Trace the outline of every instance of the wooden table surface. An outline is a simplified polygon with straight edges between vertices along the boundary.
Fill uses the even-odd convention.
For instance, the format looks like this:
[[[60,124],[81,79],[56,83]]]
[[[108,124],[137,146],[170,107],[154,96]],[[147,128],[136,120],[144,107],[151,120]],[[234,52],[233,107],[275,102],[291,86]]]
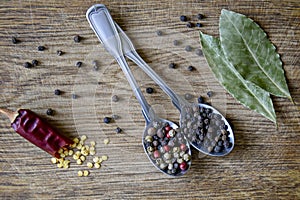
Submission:
[[[168,1],[122,1],[114,0],[101,2],[109,8],[113,17],[132,39],[139,53],[164,80],[180,95],[191,94],[195,102],[200,95],[217,108],[230,120],[234,127],[236,141],[234,150],[228,155],[220,158],[205,156],[192,149],[192,167],[186,175],[178,178],[171,178],[156,170],[145,155],[141,142],[145,123],[140,107],[129,86],[122,71],[112,57],[106,52],[89,26],[85,14],[88,8],[99,1],[58,1],[50,0],[30,1],[2,0],[0,7],[0,106],[8,109],[29,108],[44,117],[69,137],[87,136],[89,141],[96,141],[97,156],[108,155],[109,159],[103,163],[101,169],[91,169],[88,177],[77,177],[77,171],[87,169],[85,164],[81,166],[72,162],[69,169],[59,169],[49,161],[51,156],[31,144],[14,132],[6,116],[0,115],[0,199],[191,199],[300,199],[300,108],[300,64],[299,60],[300,18],[300,2],[296,0],[274,0],[208,1],[202,0]],[[199,30],[218,37],[218,19],[222,8],[224,8],[244,14],[256,21],[266,32],[281,56],[289,88],[295,104],[284,98],[272,97],[277,115],[278,128],[271,122],[254,112],[244,107],[231,97],[219,84],[208,67],[205,58],[194,53],[200,48],[199,37]],[[179,113],[159,87],[136,66],[130,62],[130,66],[143,92],[148,87],[154,87],[154,94],[145,94],[147,100],[161,117],[179,122]],[[204,27],[190,29],[178,19],[180,15],[187,15],[193,23],[202,22]],[[23,67],[23,63],[37,58],[39,64],[29,69]],[[103,123],[103,117],[115,115],[121,117],[110,124]],[[56,113],[52,116],[47,116],[45,111],[51,107]],[[79,34],[82,38],[81,43],[75,43],[72,38]],[[200,21],[195,17],[200,12],[207,17]],[[176,69],[171,69],[167,66],[172,62],[177,63]],[[54,89],[59,89],[63,92],[60,96],[54,95]],[[11,37],[15,37],[20,41],[17,45],[11,42]],[[36,51],[39,45],[46,46],[45,51]],[[117,102],[112,101],[112,95],[116,95],[121,99]],[[193,48],[191,52],[184,51],[187,44]],[[79,60],[84,64],[79,68],[74,65]],[[118,126],[124,131],[118,134],[114,131]],[[102,140],[110,138],[110,143],[105,145]],[[186,70],[191,65],[197,69],[193,71]],[[209,91],[213,92],[211,99],[205,94]],[[60,50],[64,53],[58,57],[56,50]],[[97,62],[98,70],[94,69],[93,61]],[[174,40],[180,41],[178,46],[173,45]],[[162,36],[157,36],[158,29],[162,32]],[[73,99],[71,94],[76,94],[77,98]]]

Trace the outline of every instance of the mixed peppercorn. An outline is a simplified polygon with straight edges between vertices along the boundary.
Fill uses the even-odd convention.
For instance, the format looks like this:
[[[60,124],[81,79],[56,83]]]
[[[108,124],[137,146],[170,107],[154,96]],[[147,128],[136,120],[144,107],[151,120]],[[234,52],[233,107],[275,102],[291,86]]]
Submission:
[[[191,157],[190,151],[187,147],[187,142],[182,134],[178,132],[174,129],[167,123],[165,123],[154,121],[147,127],[144,137],[143,142],[144,147],[146,152],[149,156],[152,161],[154,161],[159,169],[171,175],[175,175],[184,174],[189,167],[191,163],[190,161]]]

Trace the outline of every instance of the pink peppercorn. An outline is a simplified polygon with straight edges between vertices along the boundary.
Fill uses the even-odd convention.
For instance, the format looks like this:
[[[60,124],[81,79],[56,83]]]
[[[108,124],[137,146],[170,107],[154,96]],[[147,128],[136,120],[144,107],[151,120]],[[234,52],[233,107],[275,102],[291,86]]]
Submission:
[[[181,170],[186,170],[187,168],[187,163],[186,162],[182,162],[179,167],[180,167]]]
[[[170,151],[170,146],[168,145],[166,145],[163,147],[166,152]]]
[[[153,154],[155,158],[159,158],[160,157],[160,153],[157,149],[156,152],[155,150]]]
[[[181,150],[184,151],[185,151],[187,147],[186,146],[185,144],[181,144],[180,147]]]

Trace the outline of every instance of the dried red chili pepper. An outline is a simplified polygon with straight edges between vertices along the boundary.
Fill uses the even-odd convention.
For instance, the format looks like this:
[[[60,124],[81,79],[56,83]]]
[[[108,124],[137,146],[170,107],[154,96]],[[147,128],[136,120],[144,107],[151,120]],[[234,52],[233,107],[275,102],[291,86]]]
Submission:
[[[11,111],[6,109],[0,109],[0,112],[7,115],[11,121],[11,125],[14,130],[23,137],[33,144],[55,157],[60,158],[60,154],[58,152],[61,148],[65,148],[73,144],[72,140],[62,135],[59,131],[44,120],[35,113],[27,109],[20,109],[16,112]]]

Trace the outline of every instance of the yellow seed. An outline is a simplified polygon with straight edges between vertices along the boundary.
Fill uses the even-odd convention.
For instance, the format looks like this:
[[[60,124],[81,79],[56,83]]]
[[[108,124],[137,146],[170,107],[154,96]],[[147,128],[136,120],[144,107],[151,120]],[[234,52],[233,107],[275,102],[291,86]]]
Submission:
[[[85,141],[87,138],[87,136],[86,135],[82,135],[81,137],[81,141]]]
[[[98,163],[95,163],[94,166],[94,167],[98,169],[102,166]]]
[[[71,156],[75,153],[74,152],[73,150],[69,150],[68,155]]]
[[[79,156],[75,154],[74,153],[73,158],[74,160],[78,160],[79,158]]]
[[[109,144],[110,140],[108,139],[104,139],[104,144]]]
[[[89,150],[91,148],[87,145],[84,146],[86,150]]]
[[[76,148],[77,144],[78,143],[73,143],[71,146],[71,148]]]
[[[89,162],[87,164],[88,169],[89,168],[93,168],[93,163]]]
[[[70,160],[64,160],[63,163],[64,165],[68,165],[70,162]]]
[[[101,157],[103,161],[104,161],[108,160],[108,156],[104,155]]]
[[[80,150],[82,148],[82,144],[79,143],[76,147],[76,148]]]
[[[68,150],[66,150],[63,152],[65,156],[68,156],[69,154]]]
[[[51,162],[54,164],[56,164],[58,162],[57,158],[53,158],[55,157],[51,158]]]
[[[78,171],[78,176],[81,177],[83,176],[83,171]]]
[[[97,153],[93,150],[90,150],[90,155],[95,155]]]
[[[81,165],[82,164],[82,160],[81,159],[77,159],[77,161],[76,161],[78,165]]]
[[[61,158],[65,158],[66,155],[63,153],[61,153],[60,156]]]
[[[58,161],[59,163],[63,163],[64,162],[64,158],[59,158]]]
[[[80,151],[76,151],[75,154],[76,155],[79,157],[81,154],[81,152]]]
[[[73,141],[73,142],[77,144],[79,141],[79,139],[78,138],[74,138]]]
[[[63,164],[62,163],[58,163],[57,166],[58,168],[62,168],[63,166]]]
[[[93,146],[88,149],[91,151],[95,151],[95,146],[94,148]]]
[[[89,151],[86,150],[81,152],[84,156],[88,156],[89,155]]]
[[[63,168],[67,169],[68,167],[69,169],[69,165],[67,164],[62,166],[64,167]]]
[[[100,162],[99,161],[99,157],[97,156],[93,158],[93,162],[96,163]]]
[[[59,154],[63,153],[63,149],[61,147],[58,151]]]
[[[90,143],[93,148],[96,144],[96,142],[95,141],[91,141]]]
[[[83,176],[88,176],[89,175],[89,171],[88,170],[84,170],[83,172]]]
[[[83,163],[86,159],[86,157],[82,155],[81,157],[80,155],[80,159]]]

